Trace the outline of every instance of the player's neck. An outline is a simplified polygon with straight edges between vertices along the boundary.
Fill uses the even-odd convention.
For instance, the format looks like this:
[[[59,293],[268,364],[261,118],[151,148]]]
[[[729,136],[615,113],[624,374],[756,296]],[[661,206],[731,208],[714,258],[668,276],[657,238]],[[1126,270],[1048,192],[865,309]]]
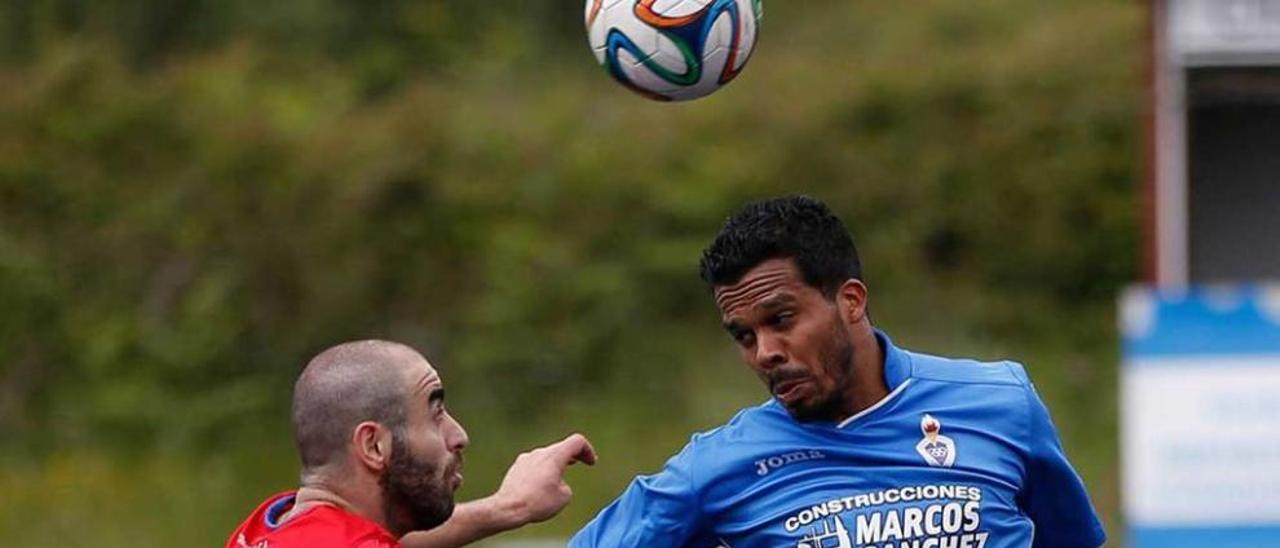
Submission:
[[[853,343],[854,347],[853,381],[846,396],[848,405],[841,420],[854,416],[871,407],[889,395],[884,373],[885,352],[870,325],[864,325],[862,329],[856,329]]]
[[[333,506],[376,523],[387,531],[392,532],[390,520],[385,514],[381,500],[376,493],[361,495],[362,489],[350,489],[318,479],[307,478],[297,492],[294,507],[283,518],[287,520],[313,507],[323,505]]]

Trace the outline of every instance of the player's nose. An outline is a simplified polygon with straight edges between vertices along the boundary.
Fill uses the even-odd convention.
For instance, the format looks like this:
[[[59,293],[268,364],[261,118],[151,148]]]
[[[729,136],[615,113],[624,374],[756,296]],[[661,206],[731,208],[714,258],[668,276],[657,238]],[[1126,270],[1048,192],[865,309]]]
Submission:
[[[757,367],[763,370],[767,371],[787,363],[784,346],[779,338],[767,335],[758,336],[757,342],[755,359]]]
[[[446,441],[448,447],[450,451],[459,452],[469,445],[469,437],[467,433],[460,423],[450,415],[446,427],[447,428]]]

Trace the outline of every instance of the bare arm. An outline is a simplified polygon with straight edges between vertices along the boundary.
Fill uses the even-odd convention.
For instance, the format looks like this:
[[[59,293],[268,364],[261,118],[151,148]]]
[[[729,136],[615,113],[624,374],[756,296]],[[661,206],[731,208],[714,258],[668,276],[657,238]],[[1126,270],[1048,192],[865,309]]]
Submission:
[[[459,505],[446,523],[432,530],[410,533],[401,540],[405,548],[451,548],[465,545],[496,534],[549,519],[559,513],[568,503],[572,496],[572,489],[562,480],[565,469],[576,461],[594,465],[596,458],[594,449],[586,438],[579,434],[573,434],[560,442],[520,454],[509,469],[500,487],[494,495]]]

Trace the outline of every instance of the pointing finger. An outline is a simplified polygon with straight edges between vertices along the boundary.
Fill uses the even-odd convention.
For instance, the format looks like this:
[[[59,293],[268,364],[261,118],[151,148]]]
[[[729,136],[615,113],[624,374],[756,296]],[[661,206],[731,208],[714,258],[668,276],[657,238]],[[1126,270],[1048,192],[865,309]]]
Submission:
[[[581,434],[575,433],[554,444],[549,448],[564,465],[570,465],[576,462],[582,462],[592,466],[597,460],[597,455],[589,440]]]

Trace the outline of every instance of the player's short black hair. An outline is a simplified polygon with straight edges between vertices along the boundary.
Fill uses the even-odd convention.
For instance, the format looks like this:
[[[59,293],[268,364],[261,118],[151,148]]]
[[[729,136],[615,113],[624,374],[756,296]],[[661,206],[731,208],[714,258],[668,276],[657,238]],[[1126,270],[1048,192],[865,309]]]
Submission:
[[[416,355],[416,351],[406,346],[387,341],[369,340],[341,344],[326,350],[311,360],[296,383],[293,397],[292,418],[296,443],[305,473],[342,461],[354,427],[364,421],[378,422],[392,431],[393,436],[403,436],[406,429],[408,396],[400,364]]]
[[[788,258],[794,261],[807,284],[817,289],[830,298],[847,279],[862,279],[860,262],[855,245],[844,223],[821,201],[807,196],[786,196],[750,203],[730,217],[715,238],[703,252],[700,264],[700,277],[712,288],[736,283],[751,269],[769,259]]]

